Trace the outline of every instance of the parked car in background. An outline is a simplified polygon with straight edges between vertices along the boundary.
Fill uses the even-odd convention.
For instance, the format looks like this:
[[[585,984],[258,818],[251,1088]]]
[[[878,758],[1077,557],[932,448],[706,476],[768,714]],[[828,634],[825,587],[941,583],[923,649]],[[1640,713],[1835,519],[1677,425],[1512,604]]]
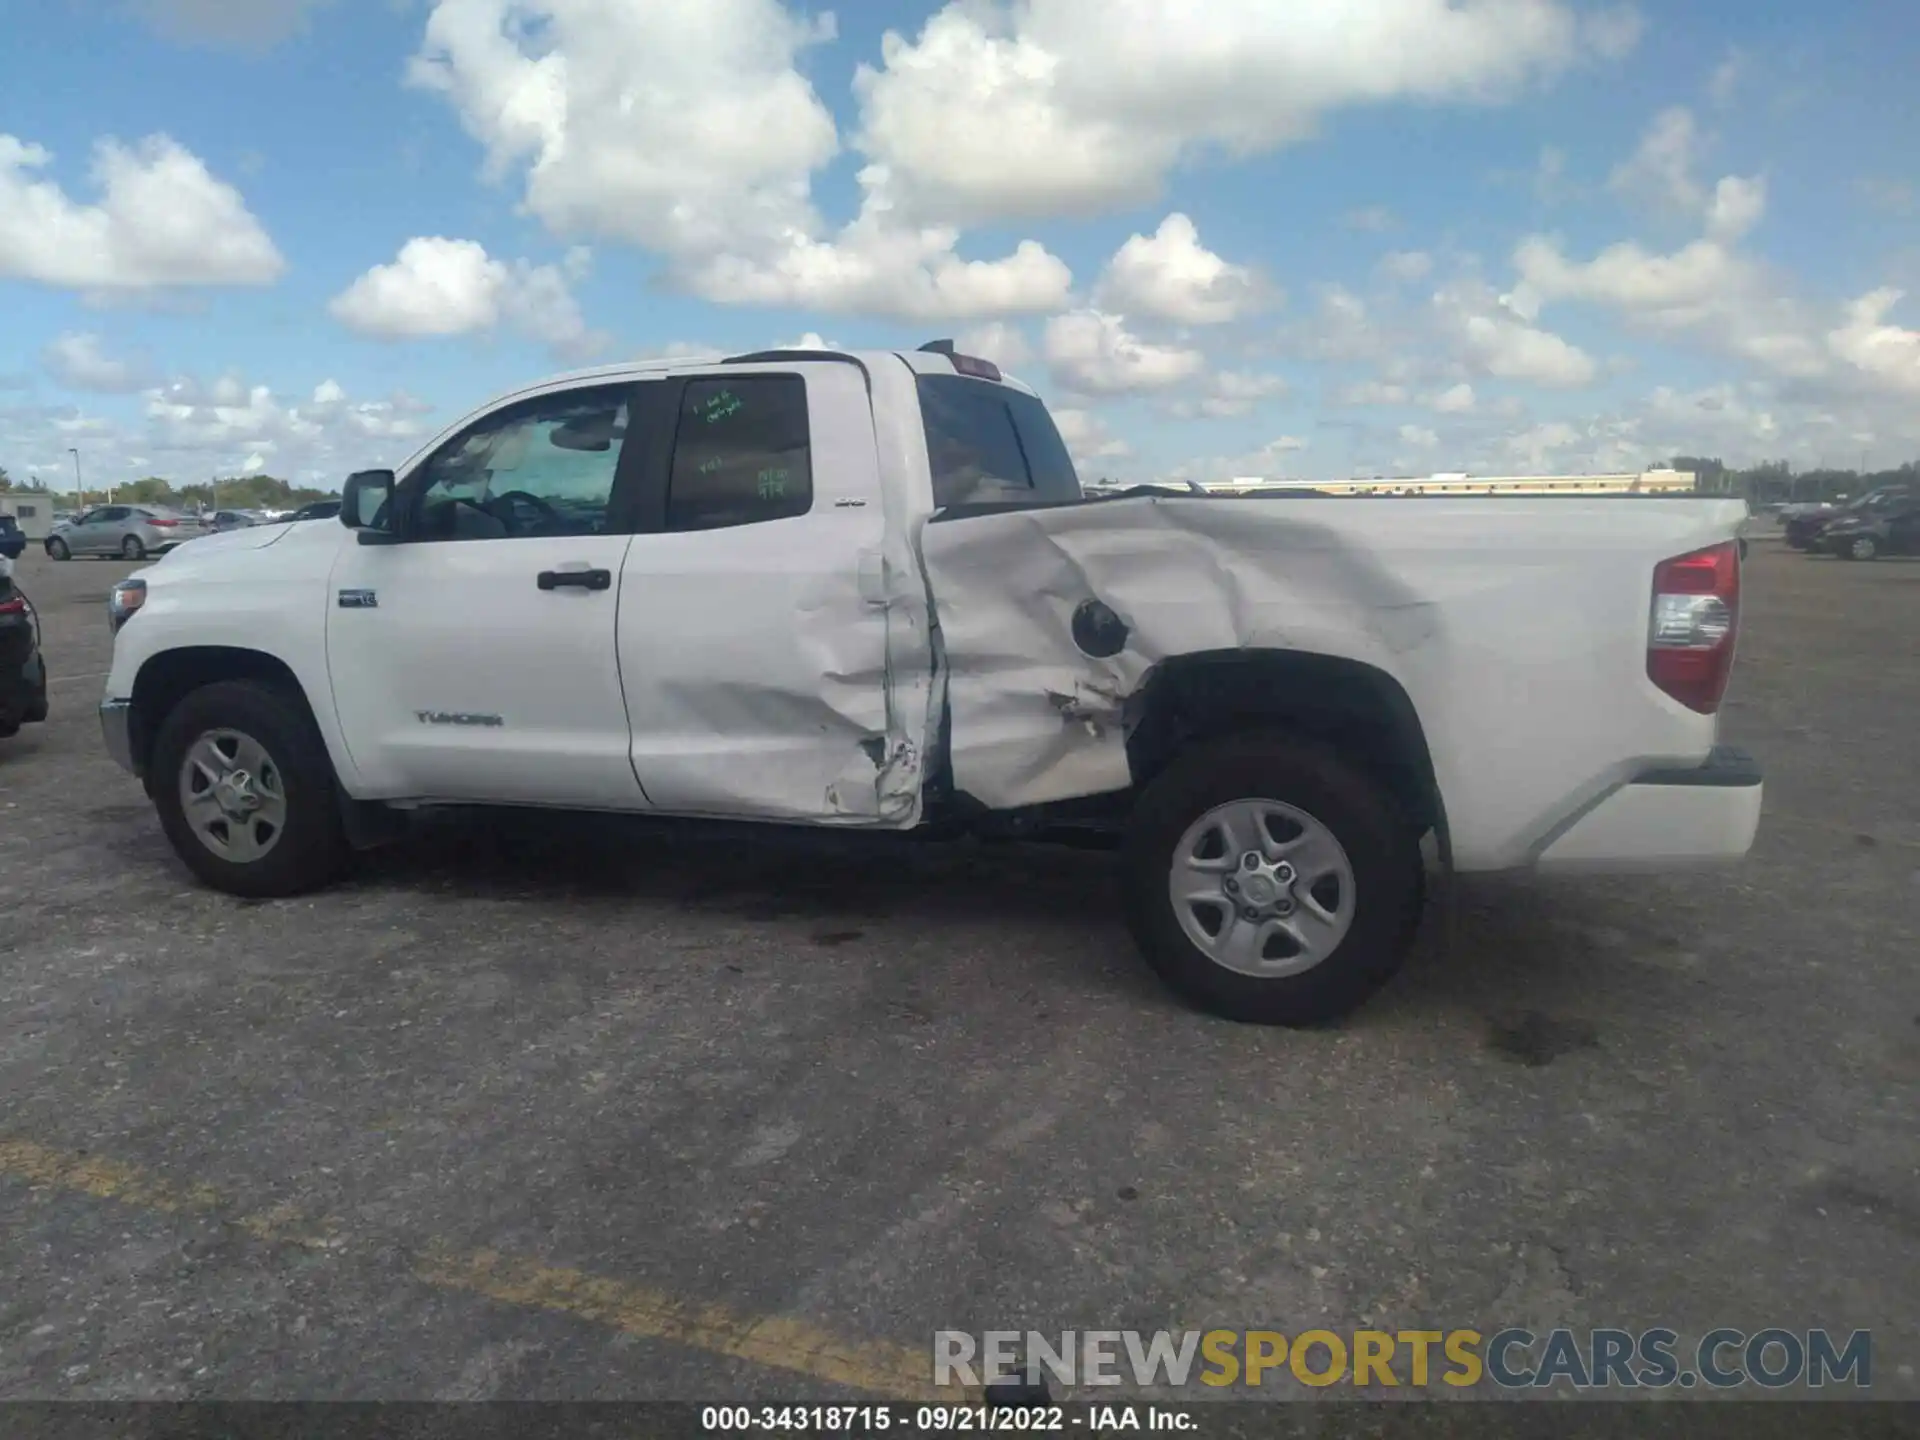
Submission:
[[[1797,514],[1788,520],[1785,527],[1785,542],[1792,548],[1817,552],[1825,550],[1820,541],[1828,526],[1841,517],[1861,514],[1888,502],[1915,493],[1907,484],[1879,488],[1842,505],[1824,506]]]
[[[19,558],[26,548],[26,537],[13,517],[9,515],[0,515],[0,556],[10,561]]]
[[[341,507],[341,500],[335,497],[308,503],[300,507],[284,518],[292,522],[320,519],[333,519],[338,517]]]
[[[40,655],[38,617],[28,599],[15,588],[12,576],[13,559],[0,554],[0,739],[12,737],[23,724],[44,721],[47,715],[47,689],[44,663]]]
[[[1920,494],[1895,495],[1881,503],[1834,519],[1826,526],[1817,543],[1818,549],[1845,559],[1871,560],[1885,554],[1920,554]]]
[[[224,509],[214,511],[207,519],[208,527],[215,533],[223,533],[230,530],[246,528],[263,523],[256,512],[245,510]]]
[[[165,553],[188,541],[212,533],[198,517],[160,505],[105,505],[88,511],[67,527],[57,530],[44,542],[47,555],[59,561],[83,555],[117,555],[130,561]]]

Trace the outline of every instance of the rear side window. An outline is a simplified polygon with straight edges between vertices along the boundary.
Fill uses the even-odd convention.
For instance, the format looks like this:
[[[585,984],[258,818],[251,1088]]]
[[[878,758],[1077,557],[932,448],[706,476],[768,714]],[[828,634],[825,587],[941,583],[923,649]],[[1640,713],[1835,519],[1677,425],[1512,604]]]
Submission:
[[[670,471],[666,510],[666,529],[676,531],[721,528],[795,517],[808,513],[812,502],[810,442],[805,381],[798,375],[748,375],[693,379],[683,389]]]
[[[932,470],[934,504],[938,508],[972,504],[1058,504],[1079,502],[1084,496],[1073,463],[1042,401],[1007,385],[961,376],[921,375],[917,383]]]

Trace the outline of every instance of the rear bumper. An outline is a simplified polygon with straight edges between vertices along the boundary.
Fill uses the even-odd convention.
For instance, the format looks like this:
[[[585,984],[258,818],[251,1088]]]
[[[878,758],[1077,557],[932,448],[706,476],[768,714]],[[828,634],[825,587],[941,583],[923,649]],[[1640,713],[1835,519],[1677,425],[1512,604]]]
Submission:
[[[1763,776],[1751,754],[1729,747],[1716,747],[1700,767],[1653,771],[1618,789],[1580,817],[1541,851],[1535,865],[1542,871],[1563,873],[1648,871],[1729,865],[1742,860],[1752,846],[1762,808]]]

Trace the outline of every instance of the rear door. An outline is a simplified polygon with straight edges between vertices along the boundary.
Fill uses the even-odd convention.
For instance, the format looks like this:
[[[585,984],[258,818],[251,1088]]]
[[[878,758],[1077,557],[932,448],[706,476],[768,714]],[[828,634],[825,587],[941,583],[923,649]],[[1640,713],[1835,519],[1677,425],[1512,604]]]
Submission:
[[[905,826],[918,818],[920,753],[913,734],[894,712],[890,674],[927,664],[925,635],[915,638],[897,606],[890,650],[890,586],[920,579],[894,574],[883,559],[886,527],[871,399],[860,363],[823,361],[713,367],[675,376],[663,401],[667,421],[651,465],[644,516],[625,563],[620,596],[619,655],[632,729],[632,765],[652,805],[679,814],[836,824]]]

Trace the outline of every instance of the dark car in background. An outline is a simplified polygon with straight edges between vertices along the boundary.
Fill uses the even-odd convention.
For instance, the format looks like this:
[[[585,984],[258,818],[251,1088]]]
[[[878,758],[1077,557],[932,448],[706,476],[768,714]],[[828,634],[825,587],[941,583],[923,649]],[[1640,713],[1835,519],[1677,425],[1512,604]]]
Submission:
[[[15,735],[23,724],[44,721],[47,715],[47,690],[45,668],[40,654],[38,616],[30,602],[13,584],[10,562],[0,574],[0,740]]]
[[[1900,555],[1920,553],[1920,494],[1894,495],[1878,505],[1833,518],[1816,541],[1815,549],[1851,560],[1871,560],[1883,555]]]
[[[10,560],[17,560],[24,552],[27,542],[26,536],[19,527],[14,517],[10,515],[0,515],[0,556]]]
[[[1908,497],[1914,493],[1909,485],[1894,485],[1880,488],[1842,505],[1822,508],[1793,515],[1787,520],[1784,529],[1785,542],[1793,549],[1819,552],[1824,550],[1821,539],[1828,527],[1841,518],[1858,515],[1894,500]]]
[[[312,502],[300,507],[283,518],[289,522],[295,522],[318,519],[336,519],[341,509],[341,500],[336,497]]]

